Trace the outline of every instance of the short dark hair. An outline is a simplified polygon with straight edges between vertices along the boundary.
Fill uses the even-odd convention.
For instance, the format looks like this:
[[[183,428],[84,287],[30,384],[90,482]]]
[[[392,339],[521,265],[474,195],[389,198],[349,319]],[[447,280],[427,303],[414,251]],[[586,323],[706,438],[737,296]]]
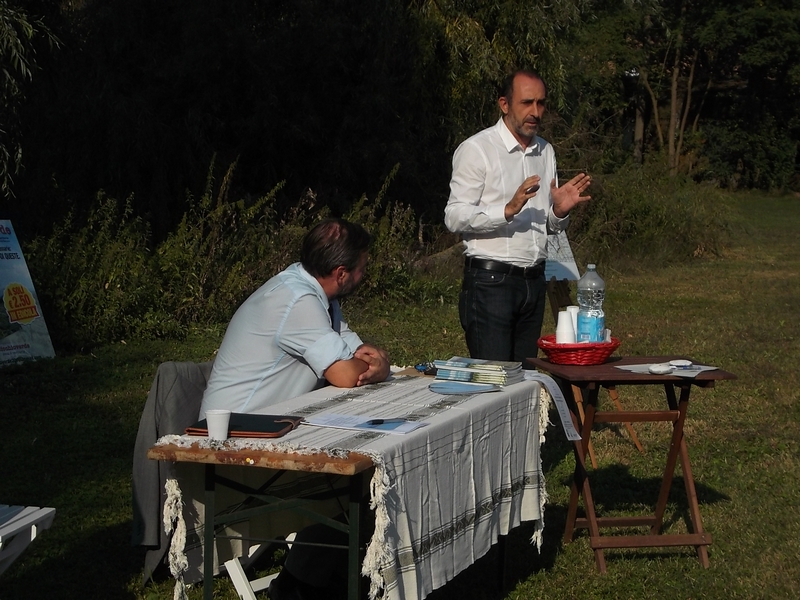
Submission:
[[[306,235],[303,240],[300,259],[303,266],[308,273],[315,277],[323,277],[328,275],[339,266],[343,266],[349,271],[355,270],[363,254],[368,250],[372,240],[371,235],[360,225],[338,218],[326,218],[311,229]]]
[[[547,86],[544,80],[538,72],[532,69],[524,68],[520,68],[512,71],[503,79],[498,88],[498,98],[504,97],[510,102],[512,98],[514,80],[519,75],[525,75],[540,80],[545,87],[545,91],[547,90]]]

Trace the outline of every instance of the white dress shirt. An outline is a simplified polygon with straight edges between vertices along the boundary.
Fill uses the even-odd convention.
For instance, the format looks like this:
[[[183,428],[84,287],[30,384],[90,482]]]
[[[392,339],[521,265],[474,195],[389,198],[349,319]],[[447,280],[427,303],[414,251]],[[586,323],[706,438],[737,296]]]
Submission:
[[[460,233],[464,242],[466,256],[500,261],[524,267],[540,263],[546,259],[547,235],[559,233],[568,226],[569,216],[562,219],[553,215],[550,182],[557,179],[555,155],[551,144],[537,136],[529,147],[523,149],[501,118],[495,125],[472,136],[460,144],[454,153],[450,195],[445,211],[445,224],[451,232]],[[534,175],[540,176],[540,190],[510,222],[505,219],[505,207],[525,179]]]

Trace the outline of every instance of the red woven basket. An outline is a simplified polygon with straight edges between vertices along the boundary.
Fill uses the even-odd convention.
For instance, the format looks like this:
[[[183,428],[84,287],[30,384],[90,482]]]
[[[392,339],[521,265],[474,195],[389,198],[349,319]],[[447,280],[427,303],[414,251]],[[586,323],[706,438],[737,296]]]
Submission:
[[[611,342],[591,343],[557,344],[555,340],[555,335],[542,336],[538,341],[538,345],[545,353],[551,362],[557,364],[592,365],[603,364],[620,345],[620,340],[612,335]]]

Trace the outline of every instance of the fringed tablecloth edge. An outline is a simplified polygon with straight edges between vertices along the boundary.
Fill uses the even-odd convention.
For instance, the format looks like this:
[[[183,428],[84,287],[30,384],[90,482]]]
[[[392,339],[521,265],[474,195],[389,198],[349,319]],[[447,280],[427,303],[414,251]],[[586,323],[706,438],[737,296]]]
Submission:
[[[535,545],[538,552],[540,553],[543,537],[545,506],[549,498],[546,489],[546,481],[544,475],[541,454],[539,451],[538,460],[538,470],[540,474],[539,485],[539,511],[540,517],[535,523],[531,543]],[[540,385],[539,402],[539,443],[540,447],[544,444],[548,426],[550,425],[549,414],[552,402],[552,397],[544,385]]]
[[[381,571],[383,565],[391,562],[393,558],[392,552],[385,543],[389,520],[386,504],[386,496],[391,488],[387,471],[383,458],[380,454],[362,451],[358,451],[371,457],[375,467],[370,484],[370,507],[375,513],[375,530],[367,547],[365,558],[362,567],[362,574],[370,580],[369,598],[375,600],[380,594],[385,585]],[[169,479],[165,484],[167,499],[164,506],[164,527],[167,535],[175,531],[170,543],[169,556],[170,571],[176,580],[173,600],[187,600],[186,586],[183,580],[183,573],[188,567],[188,561],[185,554],[186,526],[183,517],[183,503],[178,482],[174,479]],[[340,449],[332,450],[250,438],[230,439],[223,441],[212,440],[202,437],[192,437],[173,434],[161,437],[155,446],[172,444],[181,447],[188,447],[194,444],[204,448],[214,448],[224,444],[229,448],[309,454],[323,453],[336,458],[347,458],[349,451]]]

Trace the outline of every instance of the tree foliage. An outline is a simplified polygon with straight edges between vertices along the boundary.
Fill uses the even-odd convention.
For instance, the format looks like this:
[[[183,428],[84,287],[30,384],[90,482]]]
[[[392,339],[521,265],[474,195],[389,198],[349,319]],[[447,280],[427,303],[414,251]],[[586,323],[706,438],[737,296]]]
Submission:
[[[687,0],[602,0],[593,4],[594,18],[561,46],[574,77],[570,117],[572,130],[596,133],[603,149],[602,160],[624,148],[635,162],[642,163],[648,156],[666,162],[672,175],[687,173],[725,185],[771,188],[786,186],[796,169],[798,141],[800,38],[800,8],[797,3],[780,0],[708,0],[700,3]]]
[[[26,180],[28,195],[50,202],[53,214],[99,188],[121,197],[135,191],[135,209],[153,223],[156,239],[162,239],[176,226],[184,212],[186,192],[203,193],[195,187],[214,155],[223,164],[238,162],[233,188],[258,197],[282,180],[286,183],[276,199],[279,210],[288,208],[310,187],[334,211],[342,214],[361,193],[377,190],[396,163],[402,164],[394,185],[394,193],[412,198],[427,196],[448,181],[441,167],[449,159],[441,128],[436,126],[438,112],[429,110],[438,91],[417,66],[416,33],[403,3],[366,0],[222,2],[211,0],[176,3],[154,1],[97,0],[69,13],[64,33],[68,49],[52,63],[52,79],[41,82],[36,99],[28,105],[29,136],[36,149],[30,167],[48,177]]]
[[[13,197],[13,178],[19,171],[22,165],[22,145],[19,129],[19,107],[25,99],[25,90],[37,69],[37,42],[40,38],[51,47],[58,45],[58,40],[39,18],[30,16],[25,9],[8,0],[0,0],[0,196]]]
[[[544,135],[557,148],[561,172],[612,173],[627,162],[664,161],[672,172],[727,185],[781,188],[797,177],[800,49],[800,7],[792,0],[388,0],[264,0],[171,2],[110,0],[58,3],[31,0],[29,23],[46,23],[63,42],[61,52],[32,54],[43,75],[26,82],[26,100],[20,109],[26,168],[16,179],[15,190],[39,209],[31,213],[23,202],[1,206],[1,216],[14,219],[20,231],[43,232],[71,210],[85,217],[99,189],[117,198],[130,198],[133,213],[147,222],[157,242],[174,233],[193,198],[202,196],[207,166],[215,158],[221,164],[238,164],[230,186],[242,198],[261,198],[283,182],[274,199],[277,214],[290,210],[309,188],[332,213],[345,214],[362,195],[385,194],[387,206],[401,204],[413,210],[417,219],[440,226],[454,148],[461,140],[497,119],[496,83],[512,66],[533,66],[547,79],[550,105]],[[12,171],[21,146],[11,144],[8,156]],[[391,188],[381,191],[391,172]]]
[[[513,0],[501,3],[494,0],[421,0],[416,3],[420,17],[427,22],[432,35],[423,42],[429,45],[439,42],[447,67],[445,91],[448,102],[446,108],[450,139],[457,143],[497,119],[497,85],[504,75],[515,68],[529,68],[538,70],[547,82],[549,96],[559,105],[563,105],[567,76],[558,47],[558,40],[572,27],[578,25],[588,2],[581,0]]]

